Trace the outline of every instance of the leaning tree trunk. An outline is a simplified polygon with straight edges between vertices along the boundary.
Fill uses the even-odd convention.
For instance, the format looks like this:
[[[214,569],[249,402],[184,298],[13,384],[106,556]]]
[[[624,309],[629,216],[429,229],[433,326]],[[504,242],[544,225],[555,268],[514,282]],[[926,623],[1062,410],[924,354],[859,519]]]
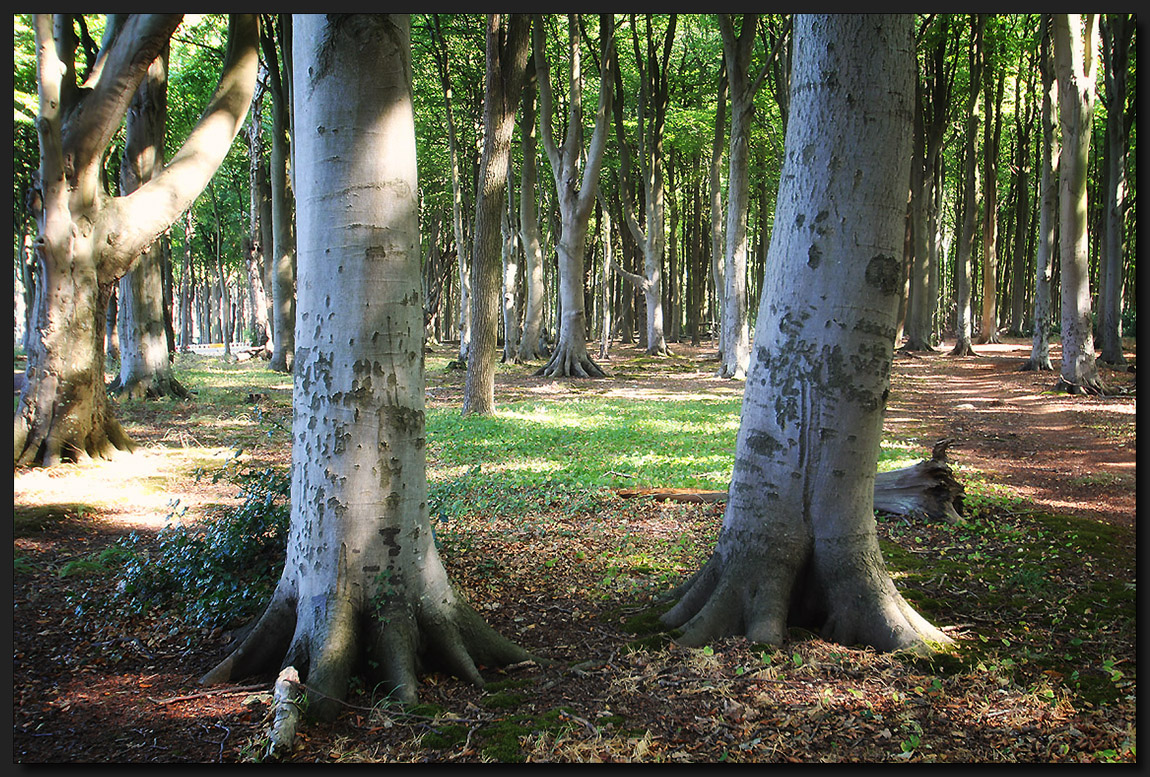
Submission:
[[[406,15],[361,14],[338,17],[306,14],[295,23],[299,184],[299,338],[296,352],[290,540],[284,570],[267,609],[237,648],[202,679],[207,684],[295,667],[304,686],[309,712],[326,719],[336,715],[353,675],[362,672],[372,686],[406,703],[416,700],[417,672],[435,665],[482,686],[479,668],[529,659],[527,652],[495,633],[453,589],[435,546],[427,511],[422,313],[415,138],[412,106],[409,20]]]
[[[1088,254],[1089,249],[1087,183],[1097,55],[1095,15],[1086,14],[1086,34],[1082,29],[1082,17],[1077,14],[1056,14],[1054,20],[1054,50],[1057,72],[1062,141],[1059,165],[1060,187],[1060,243],[1062,355],[1059,389],[1072,393],[1100,393],[1102,388],[1096,365],[1093,341]]]
[[[949,639],[915,612],[898,593],[884,567],[876,533],[873,496],[902,276],[900,269],[909,179],[914,60],[912,15],[834,15],[823,17],[796,16],[790,114],[776,215],[723,528],[710,561],[678,592],[678,603],[662,617],[665,625],[680,629],[680,642],[694,646],[732,634],[760,642],[781,643],[792,624],[817,629],[829,640],[890,650],[945,642]]]
[[[233,14],[220,83],[202,118],[166,167],[128,196],[108,197],[103,187],[103,160],[140,81],[179,23],[182,15],[126,14],[108,21],[119,29],[106,36],[100,68],[81,88],[74,67],[77,43],[70,15],[35,17],[40,115],[37,123],[41,155],[36,215],[39,228],[36,251],[43,278],[37,289],[37,338],[29,352],[25,387],[14,416],[14,465],[49,465],[96,455],[107,456],[132,446],[110,410],[104,384],[104,303],[112,285],[133,266],[141,252],[165,231],[204,188],[241,127],[251,99],[257,66],[258,18]]]

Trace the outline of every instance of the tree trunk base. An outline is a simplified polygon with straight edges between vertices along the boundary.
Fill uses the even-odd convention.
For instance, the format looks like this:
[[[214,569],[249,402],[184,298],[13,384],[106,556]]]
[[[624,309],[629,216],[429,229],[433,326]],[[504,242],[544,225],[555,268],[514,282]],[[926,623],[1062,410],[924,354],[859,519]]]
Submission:
[[[961,357],[979,356],[978,352],[975,352],[970,342],[969,341],[963,342],[959,341],[949,353],[950,356]]]
[[[591,378],[604,378],[609,376],[600,366],[593,361],[587,353],[585,348],[579,348],[561,343],[557,346],[548,363],[534,373],[535,377],[568,377]]]
[[[1032,357],[1020,366],[1019,371],[1053,371],[1053,366],[1048,357],[1044,359],[1037,359]]]
[[[1083,383],[1077,384],[1069,381],[1063,377],[1058,382],[1054,388],[1054,392],[1076,395],[1080,395],[1101,396],[1106,394],[1105,386],[1097,379],[1085,381]]]

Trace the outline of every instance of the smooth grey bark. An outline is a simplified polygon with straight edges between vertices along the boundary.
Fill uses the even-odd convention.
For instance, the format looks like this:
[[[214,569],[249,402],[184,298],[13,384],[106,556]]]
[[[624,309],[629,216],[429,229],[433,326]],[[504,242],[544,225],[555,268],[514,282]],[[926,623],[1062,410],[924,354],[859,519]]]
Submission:
[[[195,286],[194,269],[192,261],[192,239],[194,235],[194,219],[190,208],[184,215],[185,225],[184,230],[184,247],[178,296],[178,306],[180,326],[180,332],[178,342],[180,352],[189,352],[192,344],[194,320],[194,292]]]
[[[983,153],[984,206],[982,212],[982,232],[983,244],[982,267],[982,302],[978,343],[1000,343],[998,335],[998,315],[997,302],[999,250],[997,201],[998,183],[998,161],[1001,132],[1001,107],[1004,85],[1004,75],[999,71],[996,80],[993,66],[992,45],[986,45],[983,49],[983,91],[985,111]]]
[[[503,249],[502,254],[502,280],[503,354],[502,359],[503,363],[517,363],[521,334],[519,311],[520,303],[519,275],[520,275],[518,230],[514,223],[518,221],[514,196],[512,159],[509,152],[508,157],[506,207],[502,220]]]
[[[145,249],[135,264],[119,281],[117,324],[120,365],[119,375],[108,389],[115,394],[132,398],[186,397],[188,392],[173,375],[169,352],[165,319],[164,264],[171,262],[166,237],[162,236]],[[164,135],[167,122],[167,82],[168,48],[152,62],[144,79],[138,88],[126,116],[125,146],[120,169],[121,194],[128,195],[159,172],[165,161]]]
[[[1100,393],[1103,389],[1097,370],[1092,330],[1093,318],[1091,301],[1088,255],[1089,248],[1087,179],[1097,67],[1098,33],[1095,14],[1055,14],[1054,19],[1054,53],[1059,92],[1059,109],[1062,138],[1059,165],[1059,205],[1061,328],[1062,353],[1059,389],[1071,393]]]
[[[29,353],[26,381],[14,418],[14,465],[49,465],[96,456],[106,457],[133,446],[111,412],[103,381],[105,304],[112,285],[133,266],[141,252],[166,230],[204,188],[239,131],[250,104],[257,67],[258,18],[247,15],[232,15],[219,85],[195,128],[165,168],[130,194],[113,197],[105,192],[102,181],[104,156],[150,63],[158,56],[181,20],[181,14],[113,14],[92,73],[80,74],[75,69],[77,43],[71,14],[34,16],[40,112],[37,123],[40,155],[36,253],[43,280],[38,286],[36,338]]]
[[[291,67],[291,61],[280,62],[275,43],[279,39],[282,51],[285,36],[289,36],[290,15],[271,15],[280,22],[279,30],[265,29],[260,36],[268,71],[271,97],[272,133],[269,171],[272,211],[272,241],[270,258],[272,281],[271,287],[273,304],[272,351],[269,367],[274,371],[292,373],[294,361],[296,316],[296,251],[293,221],[295,208],[288,173],[291,151],[289,107],[292,99],[284,72]]]
[[[787,36],[785,31],[777,40],[757,76],[749,73],[756,34],[758,14],[743,14],[739,31],[735,32],[733,14],[719,14],[730,100],[731,117],[730,122],[728,188],[724,277],[725,334],[723,340],[723,358],[719,372],[719,376],[741,380],[745,379],[750,358],[750,338],[747,289],[750,138],[755,94],[769,71]]]
[[[1122,365],[1126,363],[1122,342],[1122,323],[1125,219],[1130,206],[1128,199],[1127,166],[1129,137],[1134,112],[1127,107],[1127,97],[1130,54],[1135,18],[1129,14],[1106,14],[1102,21],[1106,117],[1106,140],[1105,153],[1106,175],[1105,208],[1103,220],[1102,256],[1099,263],[1101,279],[1099,285],[1099,357],[1105,364]]]
[[[583,280],[589,220],[596,197],[610,119],[612,93],[610,68],[614,53],[614,29],[609,15],[600,15],[601,54],[600,92],[592,136],[584,157],[583,138],[582,92],[583,83],[577,18],[569,13],[568,28],[569,76],[569,113],[565,138],[561,148],[556,145],[552,127],[553,93],[549,67],[545,51],[545,31],[541,17],[536,14],[533,29],[535,66],[540,88],[540,133],[554,178],[561,222],[557,246],[559,283],[559,337],[548,363],[537,371],[537,375],[555,377],[602,377],[606,374],[587,352],[588,338]]]
[[[1053,371],[1049,349],[1052,324],[1051,288],[1055,247],[1058,159],[1060,152],[1055,138],[1053,113],[1057,98],[1057,82],[1054,76],[1052,45],[1053,19],[1051,14],[1043,14],[1039,58],[1039,68],[1042,85],[1041,122],[1042,138],[1039,150],[1041,170],[1038,195],[1039,205],[1039,228],[1035,259],[1034,320],[1031,354],[1021,369],[1031,371]]]
[[[723,527],[710,560],[677,594],[678,602],[662,617],[665,625],[679,629],[683,644],[699,645],[724,636],[743,635],[756,642],[780,643],[792,625],[818,629],[826,639],[885,650],[923,648],[950,640],[908,606],[885,571],[875,529],[873,496],[902,274],[900,269],[909,181],[914,90],[913,16],[907,15],[795,15],[790,112],[775,220]]]
[[[520,362],[534,361],[546,355],[546,347],[543,341],[543,310],[545,294],[543,257],[536,203],[538,196],[537,137],[537,112],[538,88],[533,57],[529,56],[522,99],[522,116],[520,121],[522,156],[520,179],[519,237],[525,253],[525,295],[522,336],[519,343],[518,358]]]
[[[248,277],[250,345],[262,349],[270,358],[270,327],[268,315],[268,302],[264,280],[265,250],[267,246],[263,238],[262,216],[264,209],[264,199],[270,195],[267,179],[268,172],[264,156],[264,145],[262,137],[262,106],[265,89],[258,85],[248,119],[249,174],[249,231],[245,245],[245,264]]]
[[[495,633],[453,589],[437,551],[428,518],[425,443],[423,339],[416,160],[408,15],[361,14],[343,15],[304,14],[295,19],[299,265],[299,336],[296,353],[290,536],[285,567],[268,606],[246,638],[202,680],[210,684],[295,667],[304,686],[309,713],[325,720],[337,715],[353,674],[363,674],[370,686],[404,703],[416,700],[419,670],[437,667],[482,686],[479,665],[495,666],[531,658],[524,650]]]
[[[612,221],[609,207],[600,199],[601,224],[602,240],[604,255],[601,283],[600,296],[602,311],[600,338],[600,345],[598,355],[599,360],[610,360],[609,348],[612,322],[611,305],[611,269],[614,264],[612,238]]]
[[[1016,110],[1015,130],[1016,134],[1014,167],[1017,171],[1014,182],[1014,234],[1011,254],[1010,333],[1014,336],[1022,336],[1025,322],[1028,284],[1027,274],[1028,264],[1028,240],[1032,232],[1033,216],[1030,198],[1031,164],[1030,146],[1031,142],[1029,129],[1034,119],[1035,70],[1036,52],[1031,52],[1025,65],[1021,65],[1015,79],[1015,92],[1020,102],[1020,109]]]
[[[447,129],[452,188],[452,220],[456,249],[460,287],[458,320],[459,342],[459,361],[467,362],[471,339],[471,288],[470,253],[464,230],[463,205],[463,191],[460,168],[458,142],[452,100],[453,94],[447,45],[441,29],[439,15],[435,13],[432,17],[433,23],[433,33],[437,41],[436,60],[444,97],[445,114]]]
[[[501,280],[502,224],[505,218],[509,163],[516,111],[525,75],[526,60],[530,53],[530,17],[522,14],[488,14],[486,52],[486,74],[484,96],[484,138],[477,192],[471,259],[472,336],[468,356],[462,408],[462,414],[492,415],[495,410],[494,387]]]
[[[716,313],[718,320],[717,350],[721,364],[724,360],[727,310],[725,302],[724,226],[722,204],[722,162],[724,143],[726,139],[726,121],[728,86],[724,63],[720,71],[716,105],[715,132],[713,139],[709,173],[711,271]]]
[[[664,37],[661,57],[657,55],[651,24],[651,14],[646,14],[646,58],[640,50],[634,13],[630,15],[634,53],[639,79],[637,113],[637,161],[633,161],[623,121],[624,88],[617,58],[612,69],[617,97],[613,102],[620,160],[621,203],[625,222],[643,255],[643,274],[629,273],[616,266],[617,270],[644,295],[646,310],[646,352],[651,355],[669,355],[664,329],[663,274],[667,236],[665,222],[664,139],[667,107],[669,98],[668,62],[677,22],[677,15],[672,12]],[[629,198],[631,170],[634,166],[638,170],[643,208],[643,225],[639,223]]]
[[[973,40],[970,53],[970,90],[965,121],[962,214],[958,250],[955,263],[956,341],[949,355],[956,356],[968,356],[977,355],[972,346],[972,295],[971,266],[973,262],[974,244],[979,205],[978,196],[979,180],[977,158],[979,116],[977,110],[977,105],[982,74],[983,58],[981,53],[985,26],[985,14],[972,14],[971,18],[972,36]]]

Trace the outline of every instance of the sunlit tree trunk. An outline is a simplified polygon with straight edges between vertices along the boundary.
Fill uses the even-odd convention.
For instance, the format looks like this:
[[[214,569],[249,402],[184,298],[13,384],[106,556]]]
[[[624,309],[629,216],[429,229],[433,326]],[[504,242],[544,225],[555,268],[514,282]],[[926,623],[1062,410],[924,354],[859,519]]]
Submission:
[[[158,238],[203,190],[240,129],[251,100],[257,67],[258,18],[233,14],[229,28],[229,43],[217,90],[196,127],[164,169],[130,194],[113,198],[103,187],[103,160],[141,81],[181,20],[181,15],[128,14],[110,17],[96,72],[83,79],[75,70],[77,40],[71,15],[35,15],[40,115],[37,124],[40,143],[37,257],[41,272],[37,303],[36,339],[29,353],[26,382],[14,419],[14,461],[16,465],[50,465],[91,456],[109,456],[132,445],[111,412],[104,384],[104,308],[111,286],[132,267],[143,250]]]
[[[468,355],[462,414],[490,415],[495,412],[494,387],[501,280],[500,271],[502,250],[501,225],[505,217],[509,162],[516,111],[525,75],[526,60],[530,53],[530,16],[518,14],[489,14],[487,32],[487,67],[484,97],[484,140],[476,202],[471,258],[472,336]]]
[[[997,304],[999,251],[997,202],[998,193],[998,160],[1001,130],[1001,110],[1004,82],[1001,72],[997,78],[997,89],[993,89],[995,80],[990,46],[984,47],[983,90],[985,110],[983,153],[984,177],[984,203],[982,215],[983,260],[982,265],[982,300],[979,339],[979,343],[998,343],[998,308]]]
[[[295,21],[297,146],[299,221],[299,337],[296,346],[290,537],[285,567],[269,604],[249,635],[202,680],[212,684],[295,667],[305,687],[308,713],[329,720],[341,709],[353,674],[367,677],[368,686],[405,703],[416,700],[419,669],[438,667],[482,686],[480,668],[528,659],[526,652],[495,633],[453,589],[437,552],[428,518],[425,443],[423,340],[416,161],[408,16],[367,14],[341,15],[303,14]]]
[[[1059,389],[1073,393],[1096,393],[1102,390],[1094,352],[1088,254],[1089,246],[1087,188],[1088,167],[1097,66],[1098,36],[1095,14],[1056,14],[1054,18],[1054,52],[1059,92],[1059,107],[1062,141],[1059,164],[1060,193],[1059,204],[1061,327],[1062,356]]]
[[[874,485],[894,344],[910,164],[914,89],[914,23],[911,15],[795,16],[794,58],[786,146],[773,231],[724,522],[714,552],[703,568],[678,593],[678,603],[663,616],[664,623],[681,631],[680,642],[695,646],[732,634],[758,642],[779,643],[792,625],[817,629],[829,640],[884,649],[923,648],[949,639],[917,614],[896,590],[884,566],[874,524]]]

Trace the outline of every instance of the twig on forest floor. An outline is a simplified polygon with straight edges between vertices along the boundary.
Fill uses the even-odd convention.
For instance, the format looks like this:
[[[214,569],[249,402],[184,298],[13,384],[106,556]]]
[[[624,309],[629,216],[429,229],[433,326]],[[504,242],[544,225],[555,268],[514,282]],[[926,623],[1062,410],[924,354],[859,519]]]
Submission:
[[[235,695],[268,689],[265,683],[261,685],[235,686],[207,690],[185,695],[171,697],[163,699],[157,699],[152,697],[148,697],[153,703],[164,705],[172,703],[191,700],[210,696],[223,695]]]

